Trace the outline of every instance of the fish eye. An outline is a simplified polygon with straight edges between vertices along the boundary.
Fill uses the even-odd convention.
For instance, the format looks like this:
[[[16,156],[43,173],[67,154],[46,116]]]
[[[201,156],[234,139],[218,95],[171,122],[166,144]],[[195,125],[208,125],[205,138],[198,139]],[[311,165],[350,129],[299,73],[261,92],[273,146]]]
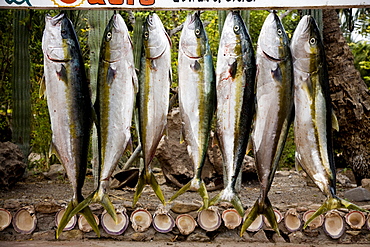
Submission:
[[[277,32],[278,35],[282,35],[282,33],[283,33],[281,29],[278,29]]]
[[[146,41],[149,37],[149,33],[150,32],[146,31],[144,33],[144,38]]]
[[[234,28],[234,32],[237,33],[240,29],[241,28],[237,25],[235,25]]]
[[[112,37],[112,33],[110,32],[108,32],[106,36],[106,41],[110,41]]]
[[[201,32],[200,33],[200,29],[196,29],[195,32],[196,36],[199,36]]]
[[[316,40],[315,38],[311,38],[309,41],[310,45],[315,45],[317,41]]]

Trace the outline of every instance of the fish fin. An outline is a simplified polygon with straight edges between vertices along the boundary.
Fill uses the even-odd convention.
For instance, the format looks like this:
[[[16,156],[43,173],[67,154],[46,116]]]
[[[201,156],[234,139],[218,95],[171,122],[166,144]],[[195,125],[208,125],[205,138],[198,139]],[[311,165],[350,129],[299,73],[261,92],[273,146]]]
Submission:
[[[57,75],[59,79],[60,80],[65,82],[66,84],[68,81],[68,73],[66,68],[63,63],[62,65],[61,63],[61,67],[60,71],[57,71]]]
[[[299,155],[296,151],[295,153],[295,168],[297,172],[301,172],[299,171],[303,170],[299,159],[297,156]]]
[[[100,191],[102,192],[99,192],[100,190],[96,193],[98,193],[97,197],[100,199],[97,202],[101,204],[107,212],[112,218],[115,222],[116,224],[118,223],[118,219],[115,208],[114,207],[112,203],[109,198],[108,194],[103,192],[103,190]]]
[[[209,206],[209,198],[205,183],[203,182],[205,181],[201,180],[200,181],[198,192],[201,197],[202,197],[203,201],[203,206],[198,210],[200,211],[208,208]]]
[[[253,150],[253,142],[251,136],[251,134],[248,140],[247,148],[246,149],[246,153],[244,154],[248,155],[250,152],[251,151]]]
[[[320,215],[325,213],[331,210],[340,208],[344,208],[361,211],[366,212],[370,212],[352,203],[340,198],[336,196],[332,197],[330,197],[326,199],[326,200],[306,222],[303,227],[304,230],[310,222],[311,223],[314,219]]]
[[[232,78],[235,78],[237,71],[238,63],[237,65],[237,60],[235,59],[233,63],[230,65],[229,63],[229,72]]]
[[[74,217],[73,216],[86,208],[93,202],[101,204],[104,208],[111,216],[116,223],[118,221],[114,206],[111,202],[107,193],[105,193],[103,189],[98,189],[92,193],[76,206],[70,213],[70,218]]]
[[[43,75],[43,76],[40,83],[39,94],[39,98],[43,98],[46,99],[46,86],[45,75]]]
[[[76,208],[75,206],[77,203],[72,200],[68,205],[62,218],[57,228],[56,233],[56,239],[58,239],[61,233],[65,227],[71,219],[76,213],[72,213],[74,212]],[[86,206],[80,210],[76,211],[81,213],[82,214],[93,229],[99,238],[100,236],[100,232],[97,224],[90,208]]]
[[[275,70],[271,70],[272,79],[273,77],[275,81],[280,82],[282,81],[282,72],[280,66],[277,65],[276,69]]]
[[[62,217],[56,230],[56,239],[58,239],[61,233],[65,227],[68,223],[71,217],[68,220],[68,217],[70,213],[73,209],[73,201],[71,201],[68,205]]]
[[[133,65],[132,74],[132,82],[134,86],[134,90],[135,94],[138,93],[139,89],[139,85],[137,76],[136,72],[134,68],[134,67]]]
[[[109,67],[107,72],[107,76],[106,81],[108,85],[111,85],[113,82],[116,76],[117,72],[116,70],[111,68],[112,67]]]
[[[244,222],[241,229],[240,235],[241,237],[246,230],[253,222],[257,217],[258,215],[262,214],[266,217],[272,228],[279,236],[281,234],[280,233],[274,210],[273,209],[271,203],[267,197],[266,198],[263,202],[260,197],[257,200],[249,213],[244,221]]]
[[[224,189],[221,192],[210,200],[209,205],[210,206],[214,205],[221,201],[227,201],[231,203],[237,211],[241,217],[244,217],[244,209],[241,201],[237,193],[234,193],[236,192]]]
[[[339,132],[339,124],[336,116],[333,110],[332,111],[332,128]]]
[[[164,206],[166,204],[164,196],[162,191],[154,175],[150,170],[148,175],[150,176],[149,179],[150,184],[159,200],[161,201]]]
[[[171,202],[177,198],[179,196],[183,194],[190,189],[192,189],[196,188],[197,191],[202,198],[203,200],[203,204],[201,208],[198,210],[200,211],[209,207],[209,198],[205,183],[203,182],[205,181],[201,180],[200,179],[195,177],[195,178],[192,179],[179,190],[170,198],[169,202]]]
[[[146,172],[144,171],[142,171],[139,177],[136,187],[135,193],[134,195],[132,207],[136,207],[135,206],[139,199],[146,184]]]
[[[91,207],[87,207],[80,211],[80,212],[85,218],[86,220],[92,228],[97,235],[99,239],[100,237],[100,233],[99,228],[96,221],[94,216],[90,208]]]
[[[183,194],[191,187],[192,181],[191,179],[187,184],[186,184],[179,190],[170,198],[169,202],[171,202],[177,198],[179,196]]]

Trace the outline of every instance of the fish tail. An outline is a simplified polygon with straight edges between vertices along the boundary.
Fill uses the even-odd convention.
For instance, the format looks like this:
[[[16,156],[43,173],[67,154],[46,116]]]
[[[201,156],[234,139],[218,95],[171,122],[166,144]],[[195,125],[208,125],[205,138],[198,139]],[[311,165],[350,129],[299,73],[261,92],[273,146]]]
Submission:
[[[195,177],[186,184],[179,190],[170,198],[169,202],[171,202],[177,198],[179,196],[183,194],[190,189],[196,189],[202,198],[203,200],[203,205],[199,210],[207,209],[209,205],[209,198],[205,183],[204,182],[204,181],[196,177]]]
[[[242,218],[244,215],[244,209],[241,201],[238,195],[235,191],[231,190],[225,188],[218,194],[210,200],[209,205],[210,206],[214,205],[221,201],[226,201],[231,203],[237,211]]]
[[[90,201],[92,200],[88,197],[80,203],[78,204],[76,201],[72,200],[71,201],[68,205],[57,228],[56,233],[56,239],[58,239],[61,233],[65,227],[74,215],[75,215],[79,212],[82,214],[93,229],[99,238],[100,237],[100,233],[99,229],[92,212],[90,208],[88,207],[87,207],[90,203],[87,203],[85,207],[80,206],[81,203],[87,200],[91,200]]]
[[[344,208],[361,211],[366,212],[370,212],[354,204],[336,196],[331,196],[326,199],[326,200],[320,207],[306,222],[303,227],[304,230],[310,222],[311,223],[314,219],[320,215],[325,213],[331,210],[340,208]]]
[[[241,229],[240,236],[244,235],[243,234],[246,230],[260,214],[264,215],[270,224],[273,230],[280,236],[280,232],[278,226],[278,225],[274,211],[271,203],[267,197],[266,196],[265,200],[261,200],[261,198],[257,199],[257,200],[251,210],[247,216],[247,218],[245,219]]]
[[[149,170],[145,171],[144,171],[140,174],[138,182],[136,188],[133,200],[133,207],[135,206],[139,199],[146,184],[150,184],[153,189],[155,193],[158,198],[162,203],[164,205],[166,204],[164,196],[162,191],[153,173]]]

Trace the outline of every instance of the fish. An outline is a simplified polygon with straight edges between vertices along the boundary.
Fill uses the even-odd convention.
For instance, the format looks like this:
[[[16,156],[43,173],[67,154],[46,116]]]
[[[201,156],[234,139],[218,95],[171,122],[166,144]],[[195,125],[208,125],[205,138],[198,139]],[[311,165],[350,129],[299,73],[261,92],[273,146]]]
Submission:
[[[91,95],[89,83],[87,79],[81,52],[77,37],[72,23],[67,17],[65,13],[62,12],[55,16],[46,15],[45,20],[45,27],[42,39],[42,47],[44,59],[44,81],[42,86],[44,95],[46,96],[51,125],[52,135],[51,148],[50,153],[56,154],[65,169],[73,190],[73,196],[67,207],[64,215],[61,220],[56,232],[57,239],[71,217],[69,217],[70,213],[79,203],[83,201],[82,190],[85,178],[88,158],[88,153],[91,127],[93,123],[93,108],[91,100]],[[98,236],[100,236],[98,227],[90,208],[86,207],[80,212],[86,219]]]
[[[243,218],[244,214],[244,209],[235,187],[236,183],[243,161],[245,155],[251,129],[251,125],[254,113],[254,104],[255,96],[254,92],[256,72],[256,66],[254,50],[250,36],[243,20],[240,15],[239,11],[230,11],[225,20],[220,40],[217,59],[216,74],[217,107],[216,114],[217,118],[216,123],[216,133],[221,152],[223,159],[224,172],[226,172],[226,178],[224,182],[224,188],[220,193],[210,200],[210,205],[213,205],[220,201],[227,201],[232,203],[234,207]]]
[[[280,19],[274,10],[267,16],[265,20],[258,38],[256,56],[257,71],[256,78],[256,113],[252,135],[252,142],[257,171],[258,176],[261,188],[260,195],[256,201],[244,222],[241,231],[241,235],[247,229],[257,216],[261,214],[265,216],[275,232],[280,235],[278,226],[272,205],[268,197],[268,193],[270,189],[287,136],[290,124],[292,123],[293,109],[293,72],[292,59],[289,44],[289,40]]]
[[[131,137],[130,131],[133,114],[135,98],[138,90],[138,81],[135,69],[133,51],[133,45],[125,22],[120,14],[114,13],[110,19],[105,29],[101,45],[100,52],[97,85],[97,97],[94,106],[96,117],[96,121],[98,141],[99,183],[97,189],[93,192],[71,212],[71,217],[75,214],[92,203],[100,203],[112,217],[116,222],[117,218],[115,209],[109,198],[108,193],[110,179],[112,174],[124,152]]]
[[[140,173],[133,200],[133,206],[136,204],[146,184],[150,184],[161,203],[165,205],[165,199],[162,191],[151,169],[150,165],[155,155],[156,149],[164,133],[167,123],[167,117],[169,106],[169,102],[170,86],[172,82],[171,55],[171,50],[172,42],[163,25],[158,15],[154,13],[147,16],[143,29],[143,46],[140,67],[139,82],[138,105],[140,143],[142,148],[144,163],[144,167]]]
[[[320,31],[314,18],[309,15],[305,15],[301,19],[294,32],[291,42],[291,48],[293,60],[294,76],[294,86],[295,90],[294,97],[295,112],[294,129],[296,152],[296,164],[303,169],[326,197],[326,199],[322,205],[305,223],[304,228],[313,220],[318,216],[330,210],[343,207],[355,210],[366,211],[358,206],[336,196],[336,175],[333,146],[333,129],[339,130],[338,125],[331,103],[324,45],[321,36]]]
[[[170,198],[170,202],[190,189],[196,190],[201,196],[203,200],[203,205],[200,210],[208,208],[209,198],[205,184],[201,177],[202,170],[206,157],[209,140],[211,125],[214,116],[216,100],[215,86],[215,71],[213,66],[212,57],[207,35],[200,17],[200,12],[194,12],[193,14],[189,13],[184,23],[179,42],[178,59],[178,92],[180,113],[183,124],[183,137],[187,145],[187,150],[194,166],[194,177]]]

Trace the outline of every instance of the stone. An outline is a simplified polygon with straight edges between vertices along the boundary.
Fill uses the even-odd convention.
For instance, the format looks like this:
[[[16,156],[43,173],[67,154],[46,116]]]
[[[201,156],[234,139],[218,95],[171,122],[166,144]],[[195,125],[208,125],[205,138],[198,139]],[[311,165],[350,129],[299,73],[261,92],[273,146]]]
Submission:
[[[364,188],[368,190],[369,192],[370,190],[370,179],[363,179],[362,178],[361,183],[362,188]]]
[[[22,179],[22,178],[25,173],[27,165],[22,161],[24,160],[22,152],[17,145],[10,142],[1,142],[0,145],[0,187],[7,189],[11,188],[15,183]]]
[[[55,240],[55,230],[49,230],[45,231],[40,231],[33,233],[32,238],[34,240],[52,241]]]
[[[254,241],[259,242],[270,242],[267,236],[266,235],[264,230],[259,230],[258,232],[254,234],[252,238],[253,238]]]
[[[66,177],[66,173],[64,167],[60,164],[54,164],[52,165],[51,165],[48,172],[44,172],[43,174],[45,177],[46,178],[52,180],[56,180],[61,178],[65,178]]]
[[[80,230],[74,229],[76,230],[64,231],[62,232],[59,237],[59,240],[70,240],[68,241],[75,240],[82,240],[84,237],[84,233]]]
[[[344,197],[349,200],[351,201],[355,201],[359,202],[364,201],[370,201],[370,191],[367,190],[367,189],[360,187],[356,187],[358,188],[355,188],[348,190],[344,193]]]
[[[171,208],[171,210],[175,213],[181,214],[188,213],[193,211],[197,211],[201,206],[200,204],[192,203],[188,203],[177,201],[176,200]]]
[[[355,186],[356,187],[347,176],[341,173],[337,173],[336,176],[336,180],[341,186],[346,187],[351,187]]]
[[[59,205],[53,202],[39,202],[35,204],[35,208],[36,212],[50,214],[58,212],[62,207]]]
[[[188,241],[201,242],[209,242],[211,239],[204,233],[206,232],[197,231],[197,230],[195,231],[189,235],[187,239]]]
[[[186,184],[189,180],[193,178],[194,171],[194,167],[188,153],[186,141],[182,142],[180,140],[182,133],[182,123],[179,108],[173,108],[168,115],[167,126],[167,134],[160,142],[156,151],[156,157],[161,167],[167,183],[172,184],[178,187],[181,187]],[[205,179],[205,183],[211,187],[219,185],[222,181],[222,164],[217,157],[221,155],[214,148],[214,146],[209,144],[206,160],[202,172],[202,178]],[[211,161],[218,160],[214,165]],[[210,144],[213,142],[210,139]]]

